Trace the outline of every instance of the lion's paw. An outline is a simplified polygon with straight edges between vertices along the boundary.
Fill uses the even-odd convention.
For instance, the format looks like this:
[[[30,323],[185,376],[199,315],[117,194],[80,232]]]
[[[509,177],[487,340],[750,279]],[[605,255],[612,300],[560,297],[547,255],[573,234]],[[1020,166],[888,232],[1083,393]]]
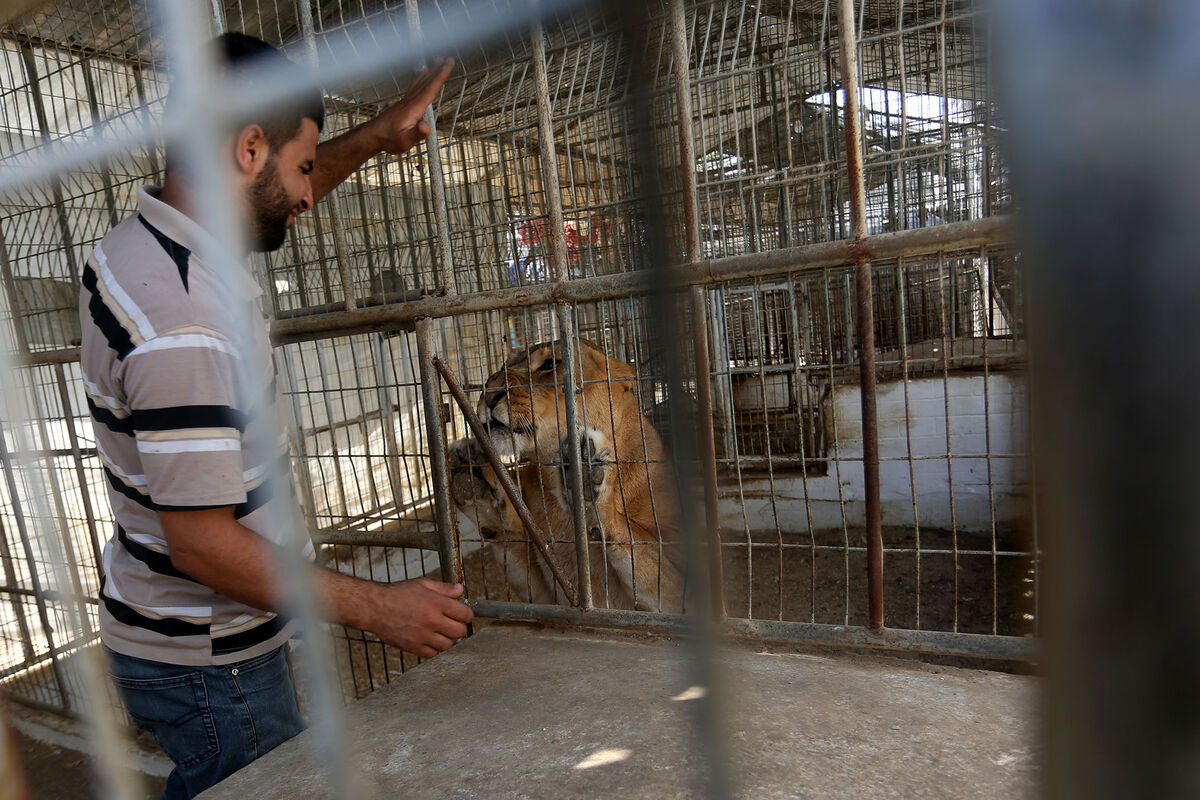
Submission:
[[[586,502],[594,502],[600,494],[616,462],[603,434],[595,428],[586,428],[581,432],[579,441],[583,480],[583,497]],[[574,487],[573,471],[574,465],[569,457],[569,442],[565,437],[560,444],[560,459],[563,466],[564,487],[569,501]]]

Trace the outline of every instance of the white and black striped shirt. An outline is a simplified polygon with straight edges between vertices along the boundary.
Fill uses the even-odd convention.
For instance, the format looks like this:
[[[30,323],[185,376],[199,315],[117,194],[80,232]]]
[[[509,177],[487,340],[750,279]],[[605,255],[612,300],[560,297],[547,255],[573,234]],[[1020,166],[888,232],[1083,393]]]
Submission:
[[[290,518],[271,513],[270,503],[292,503],[286,432],[277,415],[277,395],[267,327],[261,313],[259,285],[244,268],[226,278],[196,256],[208,234],[190,218],[158,199],[155,187],[143,187],[138,194],[139,212],[120,223],[97,245],[84,271],[80,302],[83,376],[117,529],[105,548],[100,610],[102,641],[116,652],[162,662],[191,665],[225,664],[268,652],[290,637],[294,626],[281,616],[242,605],[173,568],[158,513],[232,506],[241,524],[282,545],[288,532],[270,530],[266,520]],[[234,323],[236,313],[250,315],[251,325]]]

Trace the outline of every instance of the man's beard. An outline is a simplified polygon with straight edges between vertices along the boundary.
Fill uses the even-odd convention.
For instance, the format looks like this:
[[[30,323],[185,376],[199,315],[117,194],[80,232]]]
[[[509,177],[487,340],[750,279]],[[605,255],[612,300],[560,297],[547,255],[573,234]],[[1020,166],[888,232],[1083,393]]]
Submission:
[[[268,252],[278,250],[284,243],[286,236],[288,219],[297,204],[288,197],[278,178],[276,159],[271,157],[247,192],[253,217],[253,226],[251,232],[251,249],[256,252]]]

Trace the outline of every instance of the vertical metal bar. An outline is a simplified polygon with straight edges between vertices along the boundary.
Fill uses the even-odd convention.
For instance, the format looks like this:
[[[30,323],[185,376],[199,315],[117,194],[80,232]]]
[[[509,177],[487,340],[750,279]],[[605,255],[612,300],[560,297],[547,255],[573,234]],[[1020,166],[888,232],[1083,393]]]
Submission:
[[[26,326],[26,317],[21,314],[22,308],[22,301],[18,292],[9,257],[6,238],[4,234],[3,225],[0,225],[0,278],[8,295],[10,313],[13,326],[16,348],[22,354],[29,354],[30,350]]]
[[[879,454],[876,403],[875,354],[871,262],[864,252],[855,258],[863,443],[863,461],[868,572],[869,628],[876,632],[882,631],[884,624],[883,591],[883,559],[880,511]],[[839,25],[847,160],[850,194],[852,238],[858,242],[867,237],[861,131],[859,125],[859,86],[857,40],[854,24],[853,0],[839,0]]]
[[[73,285],[78,283],[80,278],[74,250],[74,241],[63,195],[61,179],[56,175],[50,182],[50,186],[60,232],[63,251]],[[48,145],[51,140],[48,121],[33,53],[32,47],[24,43],[21,47],[22,62],[43,144]]]
[[[221,0],[210,0],[212,13],[212,19],[214,31],[214,35],[221,35],[227,30],[227,26],[224,6]]]
[[[432,196],[440,277],[442,288],[448,296],[456,293],[453,258],[451,247],[448,208],[438,138],[435,112],[432,102],[425,112],[424,120],[429,126],[431,131],[425,143],[429,167],[430,187]],[[406,0],[405,5],[408,22],[414,33],[419,35],[420,27],[418,5],[416,0]]]
[[[636,135],[631,138],[639,177],[646,232],[644,252],[653,269],[652,313],[647,323],[662,345],[664,371],[671,397],[680,397],[683,385],[676,307],[677,291],[668,271],[671,264],[678,261],[680,254],[668,244],[665,234],[671,227],[663,205],[660,183],[659,154],[652,100],[661,55],[653,52],[647,37],[662,30],[650,17],[650,8],[644,3],[628,0],[619,7],[627,19],[629,58],[633,85],[632,122]],[[689,614],[689,627],[695,634],[691,671],[697,684],[708,691],[695,705],[696,734],[703,765],[695,793],[716,799],[733,796],[730,753],[725,736],[725,688],[718,666],[715,621],[706,613]],[[694,441],[685,435],[673,437],[674,472],[680,504],[679,521],[684,533],[688,565],[693,574],[701,574],[705,568],[706,536],[701,532],[695,509],[683,499],[690,497],[690,475],[681,465],[694,463]],[[672,431],[687,430],[678,402],[667,406]],[[696,582],[697,609],[709,608],[709,585],[703,580]]]
[[[102,574],[103,569],[102,550],[96,525],[96,517],[86,474],[83,467],[81,451],[75,427],[75,417],[65,376],[65,367],[61,364],[56,364],[55,368],[60,400],[71,448],[81,498],[89,532],[93,559],[98,571]]]
[[[154,123],[149,111],[141,66],[136,64],[131,67],[132,74],[144,124],[151,127]],[[157,148],[152,146],[146,148],[146,155],[151,167],[151,175],[161,182],[161,168],[160,168]]]
[[[709,551],[708,565],[711,590],[711,612],[718,616],[725,616],[721,541],[720,537],[716,457],[712,409],[711,355],[709,349],[705,289],[697,286],[690,290],[697,401],[696,420],[704,482],[705,518]],[[695,165],[695,154],[689,56],[686,21],[682,0],[672,0],[670,10],[671,49],[673,62],[680,159],[679,167],[681,182],[686,258],[688,262],[700,261],[699,217]]]
[[[1200,734],[1200,698],[1191,689],[1200,668],[1200,617],[1195,598],[1197,555],[1195,487],[1200,476],[1200,429],[1194,407],[1200,388],[1200,364],[1189,354],[1200,333],[1194,300],[1200,290],[1200,273],[1193,269],[1200,169],[1195,153],[1196,105],[1178,100],[1200,83],[1192,33],[1200,26],[1200,5],[1167,3],[1145,18],[1145,7],[1117,5],[1097,15],[1095,3],[1022,1],[995,5],[993,18],[1005,58],[1000,67],[1014,185],[1027,218],[1026,268],[1034,414],[1032,435],[1039,529],[1046,531],[1045,616],[1047,680],[1045,798],[1103,800],[1131,797],[1186,798],[1197,796],[1196,743]],[[1137,93],[1136,114],[1127,113],[1129,91]],[[1144,124],[1179,114],[1177,124]],[[1136,376],[1122,376],[1123,364],[1136,364]],[[1132,542],[1130,531],[1153,532]]]
[[[63,708],[70,711],[72,705],[62,668],[57,656],[54,638],[54,629],[50,622],[45,596],[30,538],[15,476],[12,457],[9,453],[5,435],[0,431],[0,458],[4,463],[5,479],[17,528],[28,569],[32,589],[40,623],[48,644],[48,649],[54,680],[61,697]],[[28,629],[22,624],[22,633],[26,642],[30,642]],[[23,620],[23,614],[18,618]],[[10,585],[16,586],[15,582]]]
[[[186,130],[176,141],[204,227],[213,233],[211,240],[201,243],[201,258],[219,273],[230,274],[244,267],[238,254],[230,249],[239,229],[226,172],[221,166],[221,109],[212,89],[217,66],[211,62],[211,51],[197,45],[205,27],[195,4],[159,0],[152,4],[167,50],[172,53],[177,67],[172,91],[179,94],[179,108]],[[329,795],[346,798],[362,794],[353,790],[351,769],[327,667],[333,658],[325,652],[327,638],[317,633],[319,616],[309,568],[301,553],[308,537],[294,504],[285,503],[266,505],[266,524],[289,535],[287,545],[277,550],[280,587],[284,595],[284,610],[301,622],[310,635],[305,649],[308,668],[314,679],[311,685],[312,747],[326,771]],[[250,310],[230,306],[223,322],[236,337],[247,335],[262,322],[256,313],[238,313]],[[240,360],[237,378],[252,385],[251,360]],[[273,464],[269,477],[284,482]]]
[[[345,243],[345,235],[342,212],[339,200],[339,191],[336,186],[325,199],[328,210],[337,263],[343,290],[343,301],[347,311],[353,311],[356,307],[348,254]],[[303,0],[297,4],[302,37],[304,60],[313,71],[319,70],[319,62],[315,40],[315,28],[310,0]],[[217,1],[213,0],[214,21],[219,26],[223,26],[223,10]]]
[[[556,309],[562,340],[563,369],[566,412],[568,455],[571,465],[571,510],[575,539],[578,574],[578,593],[581,606],[587,610],[593,607],[581,457],[579,402],[582,392],[578,384],[579,369],[578,346],[571,304],[559,303]],[[540,22],[534,26],[531,34],[539,142],[542,165],[543,192],[549,214],[550,252],[551,264],[558,281],[569,280],[568,259],[557,158],[551,112],[551,99],[546,68],[545,33]]]
[[[58,532],[62,541],[62,553],[65,558],[66,563],[62,565],[71,582],[80,622],[80,629],[86,639],[90,640],[93,635],[85,602],[85,596],[76,567],[79,563],[72,538],[71,528],[63,498],[63,493],[54,462],[53,448],[46,423],[47,413],[42,406],[41,393],[35,383],[32,393],[33,407],[31,415],[41,441],[41,447],[46,451],[45,464],[45,471],[55,512]],[[43,528],[43,535],[48,535],[48,522]],[[61,411],[64,418],[69,414],[65,406]]]
[[[20,630],[23,653],[27,665],[31,665],[34,660],[34,654],[32,648],[32,636],[20,600],[20,596],[13,592],[8,592],[9,600],[12,607],[12,612]],[[3,568],[6,586],[14,588],[18,587],[18,581],[14,567],[14,559],[3,522],[0,518],[0,564]],[[7,479],[16,467],[11,459],[4,458],[0,465],[3,469]]]
[[[402,504],[398,501],[398,494],[403,488],[398,462],[401,455],[398,446],[394,423],[395,402],[393,390],[395,379],[391,368],[390,349],[382,332],[375,335],[374,363],[376,376],[380,423],[385,445],[385,462],[392,499],[398,514]]]
[[[305,443],[306,435],[301,423],[300,405],[298,399],[299,392],[291,357],[287,347],[275,350],[275,360],[277,375],[282,375],[286,393],[289,398],[288,413],[291,418],[288,426],[289,436],[293,437],[296,456],[292,461],[293,471],[299,481],[303,498],[302,509],[305,523],[309,530],[316,530],[316,507],[309,462],[309,456]],[[301,351],[305,343],[291,345]]]
[[[436,521],[439,533],[439,554],[443,579],[449,582],[461,582],[462,578],[455,522],[450,506],[448,469],[446,459],[445,440],[439,391],[438,375],[433,365],[434,348],[434,321],[429,318],[421,318],[416,323],[416,331],[421,388],[433,484]]]
[[[92,59],[83,57],[78,64],[83,74],[86,95],[92,119],[93,129],[98,133],[102,128],[103,119],[100,111],[94,79],[92,75]],[[105,201],[111,226],[115,227],[120,221],[120,216],[117,210],[110,171],[106,163],[97,165],[100,173]]]
[[[335,258],[337,263],[344,296],[344,303],[346,311],[355,311],[356,306],[348,253],[345,242],[345,235],[339,200],[336,189],[329,193],[326,200],[335,252]]]

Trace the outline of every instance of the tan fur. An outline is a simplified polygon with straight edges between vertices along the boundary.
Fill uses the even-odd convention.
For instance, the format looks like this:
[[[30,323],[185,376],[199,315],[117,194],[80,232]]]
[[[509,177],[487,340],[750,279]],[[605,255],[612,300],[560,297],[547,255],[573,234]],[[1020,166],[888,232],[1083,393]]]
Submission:
[[[609,358],[591,342],[581,341],[579,350],[583,377],[580,413],[584,436],[597,456],[591,465],[584,463],[584,482],[595,488],[593,498],[585,485],[585,507],[588,511],[589,551],[594,600],[598,606],[682,612],[684,583],[679,564],[682,560],[674,480],[659,436],[641,413],[632,366]],[[557,341],[511,357],[503,368],[488,379],[478,410],[498,448],[523,461],[512,473],[536,522],[553,542],[551,546],[574,582],[576,559],[569,498],[560,464],[569,463],[561,346]],[[552,589],[551,575],[531,552],[524,529],[488,465],[465,471],[464,462],[484,463],[475,443],[463,440],[451,446],[452,493],[460,514],[473,515],[481,528],[490,528],[507,564],[511,564],[510,583],[520,596],[539,602],[562,602]]]

